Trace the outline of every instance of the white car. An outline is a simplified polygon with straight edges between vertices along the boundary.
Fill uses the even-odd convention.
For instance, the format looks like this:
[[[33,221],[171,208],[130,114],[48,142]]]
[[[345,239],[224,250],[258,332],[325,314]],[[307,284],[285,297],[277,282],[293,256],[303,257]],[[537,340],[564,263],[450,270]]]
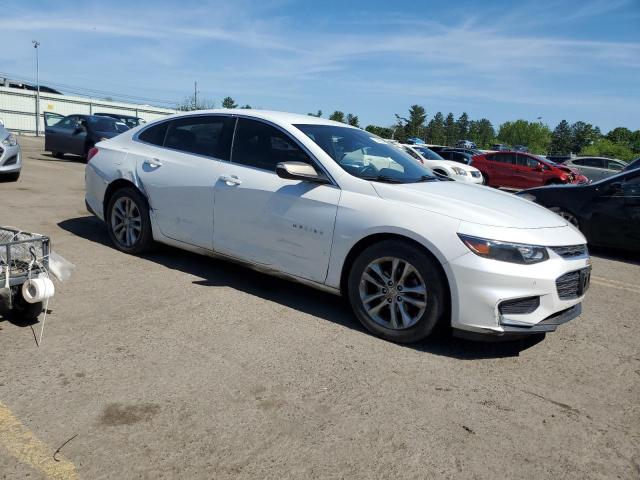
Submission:
[[[22,166],[21,151],[15,135],[11,133],[2,126],[0,126],[0,180],[5,179],[13,181],[17,181],[20,175]]]
[[[414,158],[431,169],[436,173],[443,175],[457,181],[467,182],[477,184],[483,184],[484,180],[480,171],[474,167],[464,164],[442,158],[439,154],[422,145],[406,144],[402,144],[401,147]]]
[[[589,279],[590,262],[584,236],[564,220],[544,208],[510,194],[471,184],[442,180],[404,152],[372,134],[343,124],[309,116],[253,110],[210,110],[176,115],[136,128],[99,143],[90,153],[86,171],[86,202],[89,210],[106,222],[111,240],[120,251],[137,254],[151,246],[153,240],[203,254],[230,259],[347,297],[361,323],[376,335],[398,342],[415,342],[429,335],[440,321],[462,334],[516,335],[553,331],[558,325],[578,316]]]

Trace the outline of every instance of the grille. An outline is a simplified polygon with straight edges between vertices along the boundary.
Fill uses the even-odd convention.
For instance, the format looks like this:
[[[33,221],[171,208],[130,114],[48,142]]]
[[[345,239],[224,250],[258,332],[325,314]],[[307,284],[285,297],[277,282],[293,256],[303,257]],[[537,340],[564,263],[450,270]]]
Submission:
[[[14,157],[11,157],[4,162],[4,166],[6,166],[13,165],[17,163],[17,156],[12,156]]]
[[[529,297],[511,300],[504,301],[499,304],[499,310],[501,314],[529,314],[534,312],[540,305],[540,298],[536,296],[534,297]]]
[[[564,258],[572,258],[584,256],[588,256],[588,249],[586,245],[583,244],[581,245],[561,246],[557,247],[548,247],[560,256]]]
[[[559,298],[565,300],[578,298],[579,294],[580,284],[580,271],[573,271],[575,272],[570,272],[560,277],[556,281],[556,285]]]

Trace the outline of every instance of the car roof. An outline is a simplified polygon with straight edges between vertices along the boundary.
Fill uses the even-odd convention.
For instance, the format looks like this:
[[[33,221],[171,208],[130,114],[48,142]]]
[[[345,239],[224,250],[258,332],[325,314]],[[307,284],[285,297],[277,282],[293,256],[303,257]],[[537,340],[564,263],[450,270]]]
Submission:
[[[327,125],[338,126],[350,128],[356,128],[347,124],[309,115],[300,114],[277,111],[250,109],[211,109],[209,110],[199,110],[180,112],[175,116],[184,116],[200,114],[219,114],[236,115],[270,121],[278,123],[293,124],[304,124]]]

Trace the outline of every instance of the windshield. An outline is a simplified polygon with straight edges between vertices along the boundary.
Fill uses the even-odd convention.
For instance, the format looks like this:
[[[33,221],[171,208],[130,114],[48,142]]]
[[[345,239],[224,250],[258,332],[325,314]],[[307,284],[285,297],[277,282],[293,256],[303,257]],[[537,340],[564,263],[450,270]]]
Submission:
[[[426,147],[419,146],[415,146],[413,147],[427,159],[430,160],[444,160],[444,158],[440,156],[440,155]]]
[[[359,129],[329,125],[300,124],[295,126],[309,137],[346,171],[351,174],[362,179],[395,183],[411,183],[438,179],[432,172],[403,151],[372,134]]]

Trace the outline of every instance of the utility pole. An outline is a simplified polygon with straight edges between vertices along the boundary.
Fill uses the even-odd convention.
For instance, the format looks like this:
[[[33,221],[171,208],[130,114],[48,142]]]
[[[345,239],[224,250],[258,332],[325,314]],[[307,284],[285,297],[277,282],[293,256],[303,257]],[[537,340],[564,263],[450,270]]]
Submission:
[[[194,110],[196,110],[198,109],[197,98],[197,82],[198,81],[194,82]]]
[[[36,51],[36,80],[37,86],[36,84],[37,89],[36,96],[36,114],[35,118],[36,122],[36,131],[35,129],[36,136],[39,136],[39,128],[40,106],[40,95],[39,72],[39,59],[38,48],[41,44],[37,41],[32,39],[32,44]]]

